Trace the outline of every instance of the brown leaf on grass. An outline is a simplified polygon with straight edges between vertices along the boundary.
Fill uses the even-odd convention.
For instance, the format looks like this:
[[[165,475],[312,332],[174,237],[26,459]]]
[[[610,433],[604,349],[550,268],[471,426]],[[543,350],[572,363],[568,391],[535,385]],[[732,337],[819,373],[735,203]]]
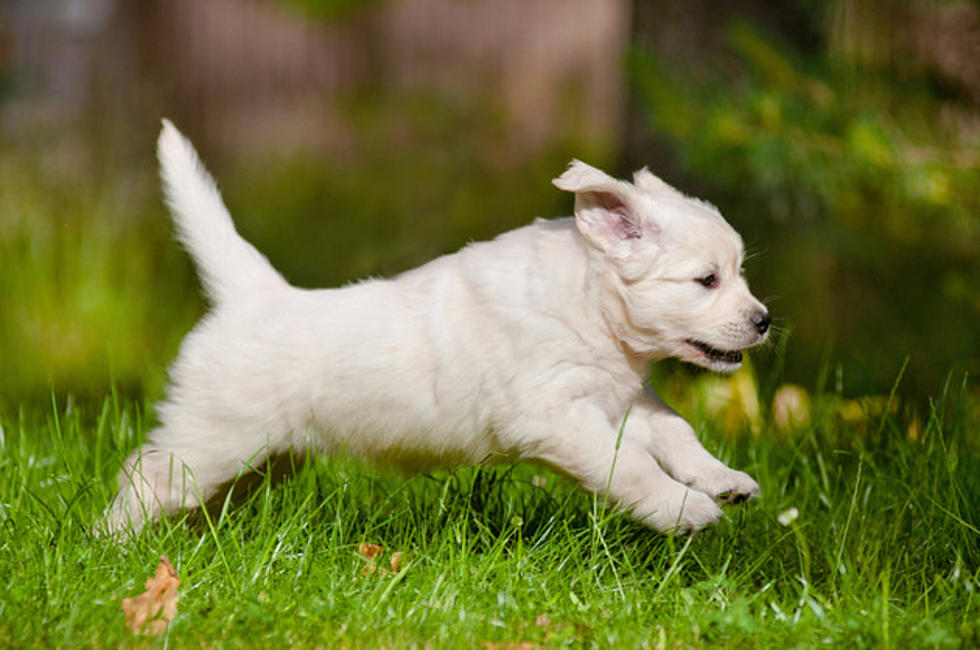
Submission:
[[[385,547],[378,545],[365,542],[358,543],[357,551],[361,556],[368,560],[371,560],[381,553],[382,553]]]
[[[161,635],[166,631],[170,621],[177,615],[177,608],[179,579],[176,571],[163,554],[154,576],[145,581],[146,592],[134,598],[124,598],[121,605],[128,625],[132,632],[148,635]]]
[[[372,575],[378,570],[376,558],[384,551],[382,546],[365,542],[360,542],[357,547],[357,552],[366,562],[361,574],[363,576]]]
[[[405,552],[401,551],[393,553],[390,559],[390,566],[392,570],[397,573],[402,569],[405,563]]]
[[[390,575],[392,572],[397,573],[404,567],[406,558],[405,552],[399,551],[392,554],[389,561],[390,571],[377,565],[384,550],[383,546],[364,542],[360,542],[357,547],[357,552],[366,562],[361,574],[365,576],[374,574],[379,571],[381,575]]]

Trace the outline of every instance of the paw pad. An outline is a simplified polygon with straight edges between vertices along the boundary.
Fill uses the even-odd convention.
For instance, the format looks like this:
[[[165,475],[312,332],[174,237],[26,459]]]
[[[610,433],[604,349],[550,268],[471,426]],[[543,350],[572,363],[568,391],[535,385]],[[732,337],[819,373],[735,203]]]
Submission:
[[[750,500],[751,495],[747,493],[734,493],[729,491],[718,494],[716,498],[719,503],[722,503],[734,505],[738,505]]]

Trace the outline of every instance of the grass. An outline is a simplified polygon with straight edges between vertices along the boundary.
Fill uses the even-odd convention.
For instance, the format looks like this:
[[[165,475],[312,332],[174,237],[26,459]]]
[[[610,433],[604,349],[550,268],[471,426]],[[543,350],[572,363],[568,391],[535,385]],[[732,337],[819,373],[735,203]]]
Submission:
[[[692,538],[670,539],[648,532],[552,474],[530,465],[470,468],[404,480],[343,459],[315,459],[282,483],[265,478],[235,506],[219,508],[212,516],[167,520],[125,543],[111,542],[89,533],[112,495],[117,467],[151,424],[145,405],[110,395],[97,409],[53,400],[49,412],[23,409],[0,418],[0,646],[310,646],[362,648],[391,647],[816,647],[976,647],[980,578],[980,468],[976,447],[977,411],[965,382],[948,384],[921,422],[889,408],[854,422],[835,394],[814,397],[811,419],[793,432],[776,433],[764,421],[761,433],[706,431],[705,444],[726,461],[755,475],[764,498],[735,510],[719,527]],[[140,593],[162,554],[168,555],[181,577],[179,613],[162,640],[135,636],[125,627],[120,599]],[[408,559],[400,573],[366,575],[356,546],[363,541],[384,545],[386,554],[404,550]],[[777,517],[793,506],[800,514],[786,526]]]

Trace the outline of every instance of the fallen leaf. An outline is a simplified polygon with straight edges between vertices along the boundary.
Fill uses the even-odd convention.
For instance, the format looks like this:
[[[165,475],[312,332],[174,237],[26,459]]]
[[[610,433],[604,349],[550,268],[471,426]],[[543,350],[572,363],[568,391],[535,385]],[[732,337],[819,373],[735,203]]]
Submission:
[[[399,551],[394,553],[393,553],[390,559],[390,566],[393,571],[397,573],[403,568],[405,555],[404,551]]]
[[[384,547],[382,546],[365,542],[360,542],[357,547],[357,551],[367,562],[361,573],[364,576],[374,574],[378,569],[375,558],[383,552]]]
[[[357,552],[363,557],[369,560],[380,554],[384,549],[382,546],[364,542],[358,543]]]
[[[389,560],[389,564],[391,571],[378,566],[379,557],[384,550],[383,546],[364,542],[360,542],[357,547],[357,552],[366,562],[365,566],[362,571],[362,575],[366,576],[374,574],[378,572],[384,576],[399,572],[404,567],[407,558],[404,551],[393,552]]]
[[[124,598],[121,605],[128,625],[132,632],[148,635],[160,635],[164,633],[177,613],[179,579],[176,571],[166,557],[162,555],[154,576],[145,581],[146,592],[134,598]]]

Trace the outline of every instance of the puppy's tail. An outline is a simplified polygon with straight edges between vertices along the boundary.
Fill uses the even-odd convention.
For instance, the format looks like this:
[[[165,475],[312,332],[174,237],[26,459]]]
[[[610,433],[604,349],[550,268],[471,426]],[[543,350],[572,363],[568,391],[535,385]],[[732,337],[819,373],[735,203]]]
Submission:
[[[176,226],[178,237],[196,262],[206,293],[214,304],[219,304],[238,294],[259,289],[289,286],[263,255],[237,233],[229,213],[212,178],[205,169],[192,145],[168,120],[164,119],[157,148],[165,197]]]

